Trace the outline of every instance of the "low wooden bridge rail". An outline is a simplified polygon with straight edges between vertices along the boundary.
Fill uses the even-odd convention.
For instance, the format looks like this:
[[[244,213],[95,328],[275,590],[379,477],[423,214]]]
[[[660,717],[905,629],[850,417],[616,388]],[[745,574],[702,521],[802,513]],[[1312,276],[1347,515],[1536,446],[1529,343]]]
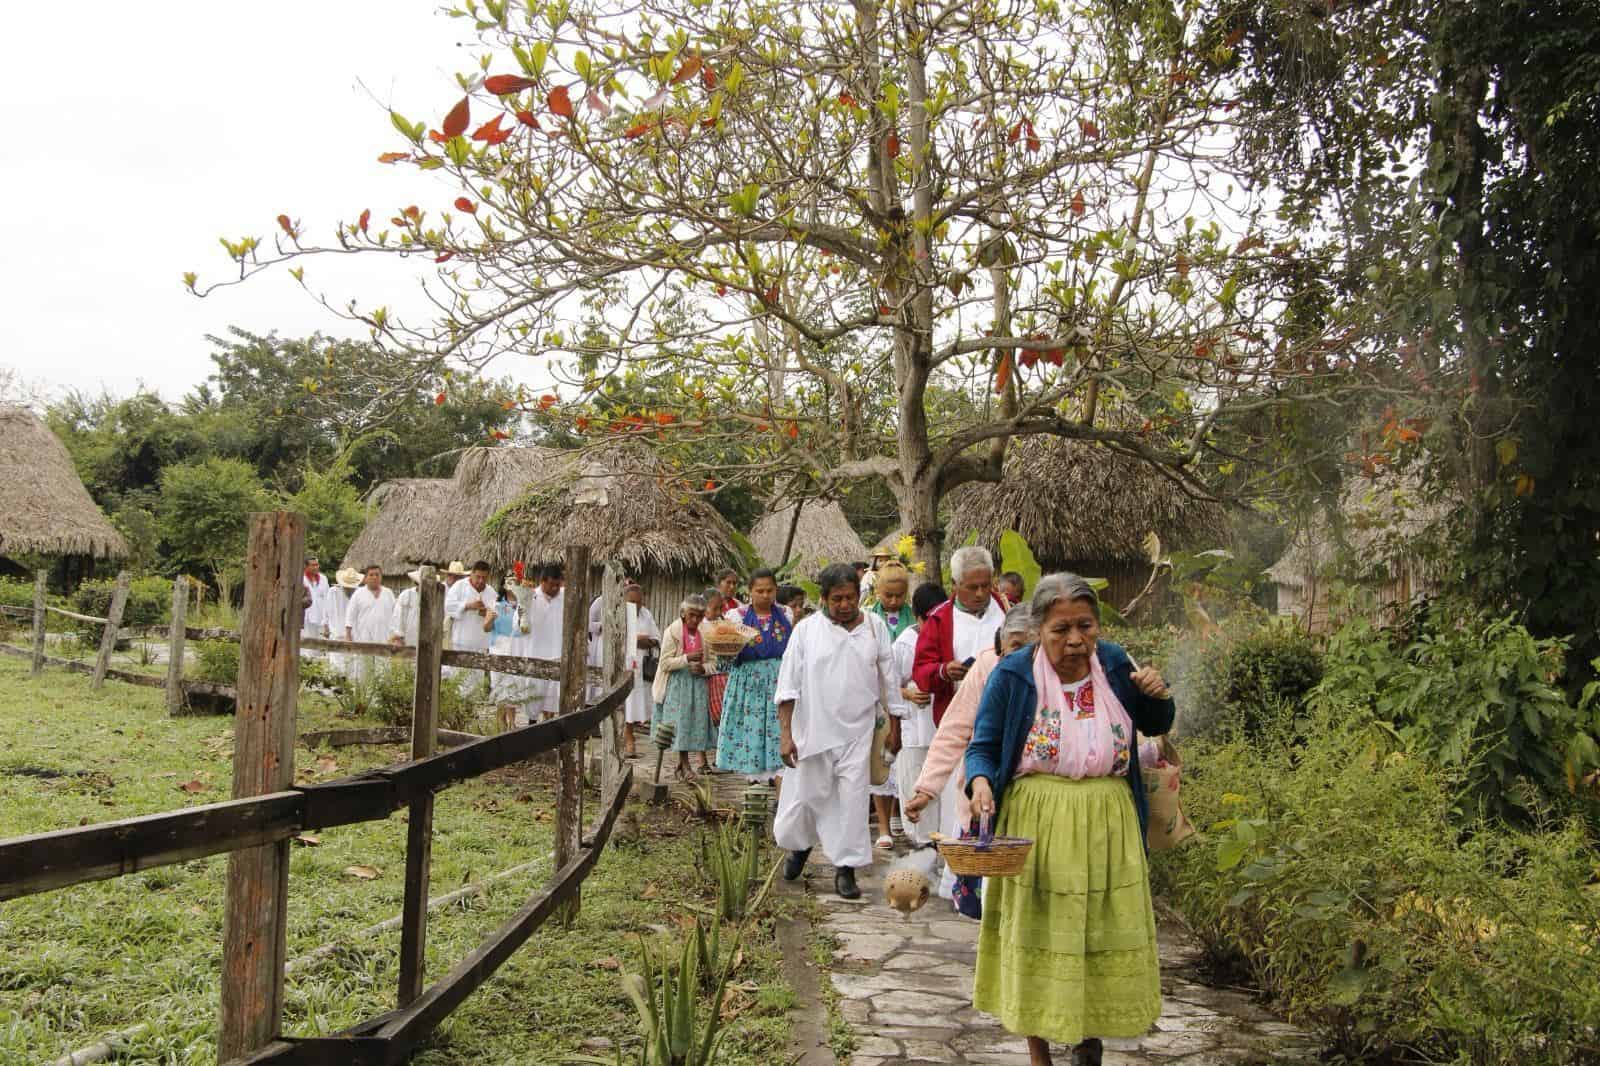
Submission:
[[[253,515],[243,616],[234,753],[233,800],[0,842],[0,901],[224,852],[230,855],[225,908],[219,1062],[362,1065],[399,1063],[552,916],[570,918],[578,912],[581,884],[599,859],[631,788],[631,770],[620,756],[621,715],[633,681],[622,651],[627,618],[619,566],[607,565],[604,578],[605,635],[601,697],[586,706],[589,551],[569,547],[563,657],[559,663],[442,650],[443,587],[425,567],[420,596],[419,646],[411,649],[371,648],[418,659],[409,762],[302,787],[293,784],[296,702],[301,636],[303,517],[285,511]],[[402,807],[409,811],[397,1009],[330,1037],[300,1038],[281,1033],[290,838],[302,831],[383,819]],[[548,884],[432,985],[425,986],[424,968],[434,795],[439,790],[550,751],[559,753],[554,874]],[[554,719],[435,752],[441,667],[444,663],[561,680],[561,714]],[[602,741],[601,806],[584,834],[579,745],[599,727]],[[316,641],[349,652],[349,644]]]

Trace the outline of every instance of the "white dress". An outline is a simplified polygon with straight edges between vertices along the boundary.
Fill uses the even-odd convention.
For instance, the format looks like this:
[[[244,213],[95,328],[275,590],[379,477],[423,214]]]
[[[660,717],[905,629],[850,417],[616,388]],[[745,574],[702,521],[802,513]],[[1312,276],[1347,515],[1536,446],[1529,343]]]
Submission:
[[[919,706],[903,698],[897,688],[890,696],[891,710],[901,721],[901,749],[894,762],[894,779],[902,806],[913,797],[915,783],[924,766],[935,731],[931,702]],[[910,684],[919,626],[912,626],[901,633],[894,643],[893,649],[900,686]],[[906,829],[916,844],[930,844],[934,832],[939,830],[938,805],[936,801],[928,806],[918,822],[905,821]]]
[[[537,587],[522,595],[520,602],[525,610],[526,639],[517,639],[518,654],[554,662],[560,662],[563,648],[562,632],[564,608],[564,589],[551,598]],[[526,677],[524,708],[531,722],[560,712],[560,684],[556,681]]]
[[[420,590],[414,586],[402,591],[396,598],[396,604],[390,628],[390,638],[399,637],[405,646],[415,647],[418,643],[419,609]]]
[[[835,624],[823,612],[807,617],[795,625],[783,658],[774,697],[776,702],[794,701],[791,729],[798,752],[797,765],[784,771],[774,829],[775,840],[783,850],[800,851],[819,845],[834,867],[869,867],[873,862],[870,832],[862,816],[868,793],[870,748],[877,716],[897,675],[887,625],[872,612],[862,612],[860,624],[851,630]]]
[[[451,586],[446,597],[445,611],[453,649],[486,653],[490,651],[491,634],[484,630],[483,623],[487,615],[480,615],[476,609],[468,610],[470,604],[481,602],[490,613],[498,609],[499,596],[492,585],[486,583],[481,591],[473,588],[469,579],[461,579]],[[483,684],[486,676],[484,671],[452,669],[449,674],[461,678],[460,683],[464,691],[475,695]]]
[[[626,703],[625,720],[632,724],[648,724],[651,720],[653,707],[651,683],[645,681],[643,675],[643,662],[647,649],[640,649],[634,639],[629,650],[629,663],[634,672],[634,683]],[[637,607],[637,620],[632,635],[650,637],[657,641],[657,653],[662,634],[648,608],[641,605]]]
[[[396,603],[394,593],[383,586],[375,593],[364,586],[353,593],[349,602],[344,623],[352,641],[356,643],[376,643],[387,644]],[[376,669],[374,657],[366,655],[351,655],[350,675],[363,679],[371,677]]]

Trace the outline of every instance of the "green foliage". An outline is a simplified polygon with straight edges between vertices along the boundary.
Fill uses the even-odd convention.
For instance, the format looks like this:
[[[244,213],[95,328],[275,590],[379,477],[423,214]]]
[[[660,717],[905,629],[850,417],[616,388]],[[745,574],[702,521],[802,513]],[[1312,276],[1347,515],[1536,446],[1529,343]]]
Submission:
[[[1438,607],[1419,614],[1410,631],[1379,631],[1361,619],[1345,626],[1330,639],[1324,676],[1311,701],[1331,712],[1370,715],[1394,729],[1405,747],[1461,775],[1463,788],[1457,804],[1468,818],[1481,810],[1498,816],[1532,817],[1542,803],[1518,785],[1525,778],[1542,794],[1543,802],[1562,801],[1597,763],[1595,741],[1600,731],[1593,690],[1574,704],[1562,689],[1565,641],[1534,638],[1526,628],[1507,619]]]
[[[125,502],[108,516],[112,524],[128,543],[130,553],[124,564],[132,573],[147,573],[155,571],[159,564],[160,532],[159,523],[155,514],[148,506],[130,500]]]
[[[224,568],[241,563],[245,555],[249,513],[269,509],[273,500],[250,465],[235,459],[208,458],[197,462],[180,464],[163,469],[158,517],[163,543],[169,564],[190,575],[214,577]]]
[[[759,872],[761,861],[761,848],[736,830],[722,823],[708,849],[702,847],[706,865],[717,887],[719,917],[728,920],[738,920],[744,917],[751,890]]]
[[[1188,668],[1184,677],[1184,733],[1200,736],[1226,726],[1240,728],[1247,737],[1260,735],[1265,728],[1286,713],[1292,718],[1300,713],[1305,698],[1323,678],[1322,653],[1313,640],[1290,622],[1275,619],[1262,624],[1252,618],[1227,625],[1219,638],[1196,638],[1185,651]]]
[[[237,684],[240,659],[240,646],[237,641],[210,640],[197,642],[195,646],[197,661],[195,676],[201,680],[230,685]]]
[[[1315,1025],[1344,1054],[1360,1061],[1386,1061],[1386,1057],[1467,1064],[1530,1061],[1557,1064],[1591,1061],[1593,1028],[1600,1023],[1600,960],[1597,956],[1595,877],[1600,855],[1578,821],[1541,820],[1533,830],[1515,830],[1498,823],[1473,823],[1465,834],[1454,829],[1460,776],[1400,747],[1386,725],[1360,710],[1323,705],[1297,731],[1284,728],[1253,739],[1189,743],[1185,749],[1184,805],[1192,820],[1210,830],[1206,842],[1155,857],[1156,884],[1201,939],[1217,973],[1259,987],[1285,1007],[1293,1021]]]
[[[25,607],[31,610],[33,606],[34,584],[31,580],[25,580],[18,578],[0,578],[0,605],[16,607]]]
[[[641,945],[644,974],[624,974],[623,987],[636,1009],[644,1044],[637,1061],[642,1066],[709,1066],[716,1062],[723,1035],[721,1011],[738,937],[713,987],[712,1000],[702,1018],[699,1006],[701,946],[697,937],[685,940],[677,968],[665,967],[658,978],[648,945]]]
[[[1006,530],[1000,537],[1000,572],[1017,572],[1023,577],[1025,593],[1030,593],[1035,589],[1042,574],[1042,569],[1025,539],[1014,530]]]
[[[371,715],[390,725],[411,726],[413,719],[413,704],[416,679],[416,669],[414,660],[378,660],[365,682],[349,681],[339,699],[342,708],[348,699],[351,713]],[[475,707],[463,688],[460,677],[443,678],[440,683],[438,720],[440,728],[464,731],[475,718]]]
[[[341,463],[324,470],[308,468],[302,473],[300,489],[285,501],[287,507],[306,516],[306,549],[326,562],[329,571],[342,559],[365,523],[366,516],[359,492],[350,481],[348,471]]]
[[[169,621],[172,593],[172,581],[154,576],[130,579],[128,599],[125,604],[122,622],[123,627],[162,625]],[[96,579],[81,583],[68,599],[70,609],[78,613],[98,617],[108,617],[116,583],[114,579]],[[97,624],[73,622],[73,628],[86,640],[98,645],[103,627]],[[31,605],[31,586],[28,599]]]

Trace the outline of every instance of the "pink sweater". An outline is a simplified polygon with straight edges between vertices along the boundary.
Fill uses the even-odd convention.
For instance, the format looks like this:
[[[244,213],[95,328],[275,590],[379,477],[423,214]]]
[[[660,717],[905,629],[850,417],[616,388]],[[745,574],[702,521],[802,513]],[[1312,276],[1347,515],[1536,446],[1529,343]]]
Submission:
[[[991,647],[980,652],[945,710],[914,789],[936,797],[941,795],[952,774],[957,778],[957,825],[968,825],[970,817],[969,802],[964,790],[963,756],[972,735],[976,716],[986,682],[1000,658]]]

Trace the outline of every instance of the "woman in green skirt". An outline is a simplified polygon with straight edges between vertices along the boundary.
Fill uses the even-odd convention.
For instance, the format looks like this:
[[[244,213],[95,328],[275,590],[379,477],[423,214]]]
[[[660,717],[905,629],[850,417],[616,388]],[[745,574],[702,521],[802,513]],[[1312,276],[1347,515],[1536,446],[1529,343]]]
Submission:
[[[706,658],[701,626],[706,610],[706,600],[698,594],[685,597],[680,606],[680,619],[669,625],[663,637],[656,679],[653,688],[655,711],[651,731],[654,735],[664,721],[674,726],[672,750],[678,753],[677,779],[681,781],[692,780],[695,776],[689,765],[689,752],[700,752],[702,757],[716,746],[716,730],[711,720],[706,678]]]
[[[1099,602],[1090,584],[1075,574],[1053,574],[1040,581],[1030,606],[1041,624],[1039,641],[1007,656],[995,669],[985,689],[964,763],[973,817],[995,819],[995,834],[1035,841],[1019,876],[990,878],[985,886],[974,995],[974,1007],[997,1016],[1006,1028],[1027,1037],[1033,1066],[1051,1066],[1050,1044],[1071,1045],[1073,1066],[1099,1066],[1103,1037],[1136,1037],[1145,1033],[1161,1014],[1158,960],[1144,839],[1148,814],[1134,734],[1163,735],[1172,725],[1175,709],[1164,681],[1153,668],[1138,669],[1122,647],[1099,639]]]

